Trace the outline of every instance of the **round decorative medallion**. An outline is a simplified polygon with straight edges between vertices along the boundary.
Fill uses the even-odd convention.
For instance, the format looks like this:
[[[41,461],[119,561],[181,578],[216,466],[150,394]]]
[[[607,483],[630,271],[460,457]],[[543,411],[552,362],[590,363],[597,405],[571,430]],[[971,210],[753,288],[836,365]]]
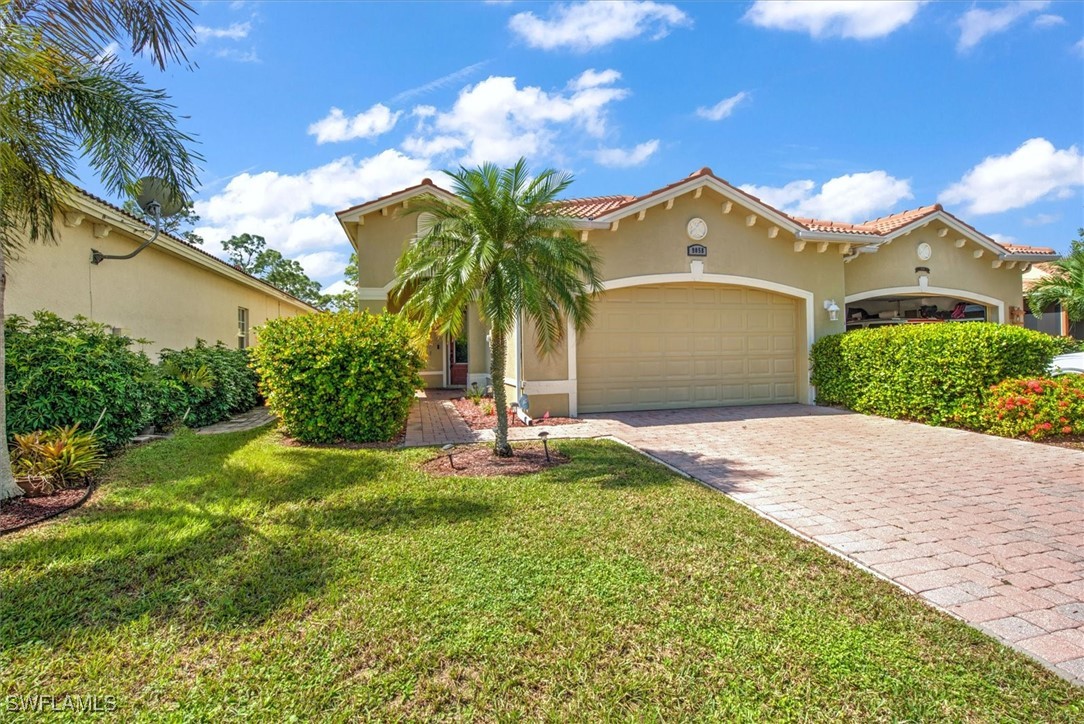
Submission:
[[[690,238],[695,241],[703,240],[707,234],[707,224],[702,218],[694,217],[687,223],[687,233]]]
[[[918,245],[917,250],[917,255],[920,260],[925,261],[929,260],[932,255],[932,248],[929,243],[923,242]]]

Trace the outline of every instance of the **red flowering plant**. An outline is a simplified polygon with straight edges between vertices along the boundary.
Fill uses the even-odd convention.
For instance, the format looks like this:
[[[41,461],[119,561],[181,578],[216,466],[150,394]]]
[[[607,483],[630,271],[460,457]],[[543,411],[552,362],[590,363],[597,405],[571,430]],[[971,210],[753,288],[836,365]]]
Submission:
[[[1084,375],[1064,375],[1056,378],[1037,377],[1009,379],[992,386],[980,415],[983,429],[988,432],[1007,437],[1028,437],[1035,440],[1058,435],[1084,435]]]

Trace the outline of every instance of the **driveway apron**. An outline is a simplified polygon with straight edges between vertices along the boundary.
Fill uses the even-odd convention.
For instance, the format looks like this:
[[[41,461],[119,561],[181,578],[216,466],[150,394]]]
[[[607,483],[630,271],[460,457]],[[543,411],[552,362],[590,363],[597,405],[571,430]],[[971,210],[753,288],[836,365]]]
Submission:
[[[587,415],[594,433],[613,435],[731,497],[789,529],[870,570],[1033,657],[1076,683],[1084,683],[1084,452],[1057,447],[801,405],[780,405]]]

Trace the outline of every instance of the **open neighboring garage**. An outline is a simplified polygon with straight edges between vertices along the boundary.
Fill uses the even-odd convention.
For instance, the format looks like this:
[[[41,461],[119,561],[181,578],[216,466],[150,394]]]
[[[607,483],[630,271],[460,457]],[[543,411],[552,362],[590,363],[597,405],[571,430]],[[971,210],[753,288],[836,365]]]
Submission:
[[[726,405],[798,402],[799,350],[805,350],[799,322],[801,312],[798,299],[763,290],[718,284],[663,284],[622,288],[605,292],[596,303],[595,320],[589,333],[580,340],[577,355],[579,408],[583,412],[642,410]]]
[[[846,327],[848,331],[861,328],[913,323],[925,323],[989,321],[997,318],[997,309],[991,311],[988,305],[955,295],[943,295],[935,294],[888,295],[849,301],[846,306]]]

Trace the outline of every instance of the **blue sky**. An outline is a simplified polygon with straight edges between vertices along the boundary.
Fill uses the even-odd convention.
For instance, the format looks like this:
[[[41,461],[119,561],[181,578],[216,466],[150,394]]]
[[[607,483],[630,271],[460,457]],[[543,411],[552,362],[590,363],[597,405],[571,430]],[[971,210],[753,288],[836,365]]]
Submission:
[[[535,168],[554,166],[575,173],[572,195],[642,194],[704,167],[791,213],[854,222],[938,201],[983,232],[1023,244],[1046,245],[1064,251],[1084,221],[1084,4],[1052,2],[928,3],[920,2],[518,3],[198,2],[196,69],[145,70],[151,84],[166,86],[206,160],[197,206],[207,250],[218,253],[219,240],[243,231],[262,235],[329,287],[339,281],[351,249],[332,212],[415,183],[425,176],[441,181],[440,169],[489,160],[505,164],[525,154]],[[87,188],[102,191],[88,176]]]

